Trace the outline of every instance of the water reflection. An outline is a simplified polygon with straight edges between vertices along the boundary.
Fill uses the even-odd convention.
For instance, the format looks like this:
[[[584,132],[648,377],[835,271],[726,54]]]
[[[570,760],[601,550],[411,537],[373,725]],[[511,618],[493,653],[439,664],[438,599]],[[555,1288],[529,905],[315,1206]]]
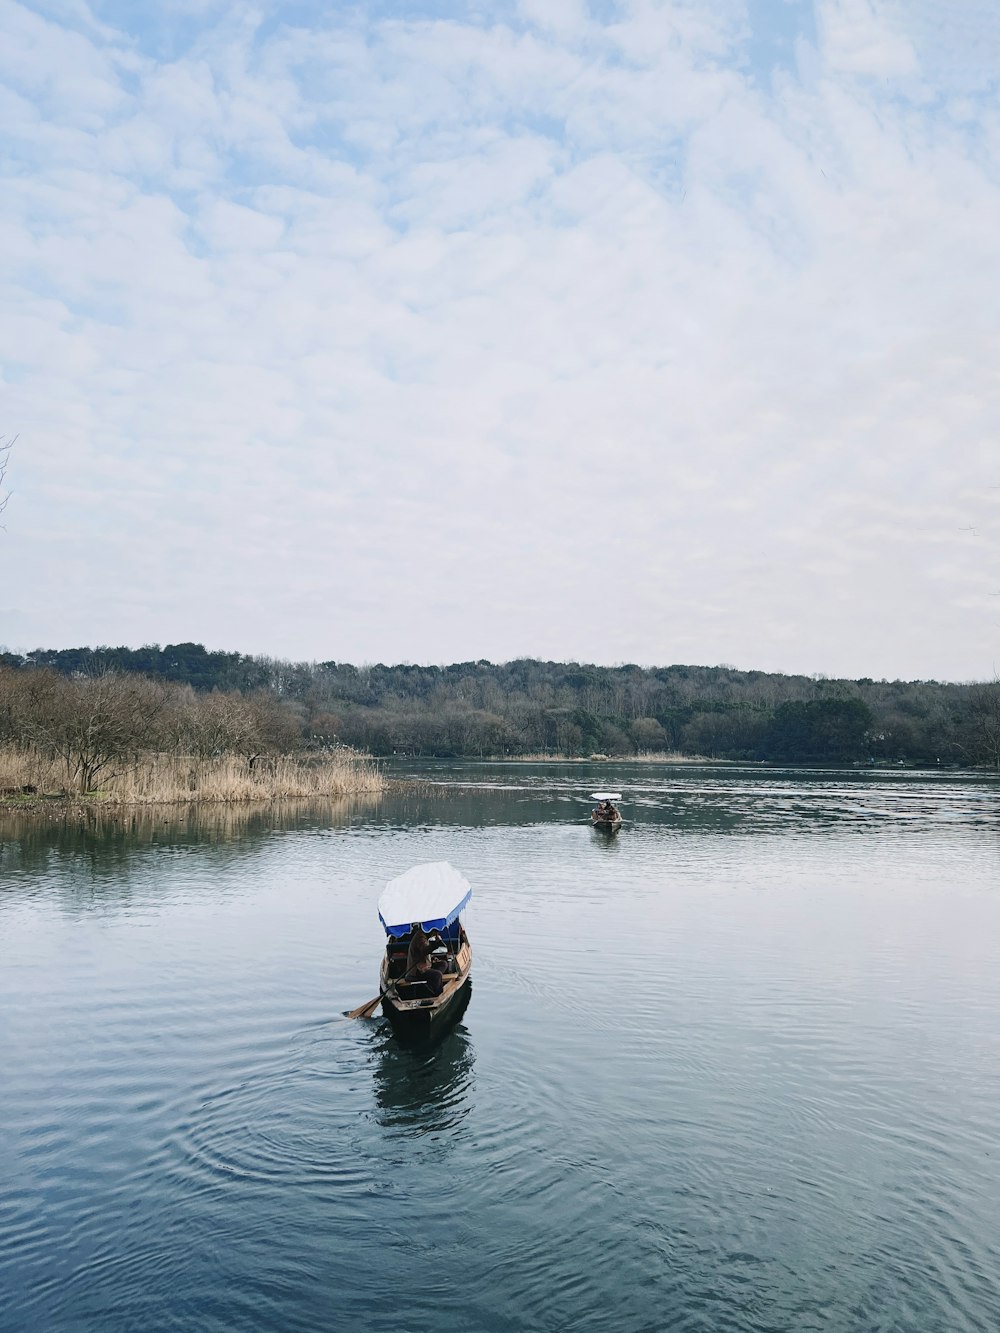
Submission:
[[[603,851],[618,853],[620,847],[619,839],[623,836],[623,830],[610,831],[592,826],[591,840]]]
[[[396,1331],[404,1291],[408,1328],[505,1330],[908,1328],[937,1333],[1000,1328],[1000,1080],[997,783],[979,778],[604,768],[601,781],[557,765],[494,772],[468,764],[446,778],[363,803],[95,813],[90,821],[6,821],[0,856],[0,1065],[4,1080],[0,1159],[0,1327],[314,1331],[331,1326]],[[456,863],[475,885],[476,1004],[431,1044],[404,1049],[387,1026],[338,1017],[372,995],[383,935],[374,908],[382,884],[417,860]],[[589,830],[589,792],[601,784],[628,792],[627,826],[610,841]]]
[[[0,815],[0,880],[18,875],[34,878],[56,861],[89,860],[94,878],[114,879],[133,861],[154,851],[240,843],[247,847],[280,833],[326,829],[334,832],[526,827],[559,824],[590,828],[590,790],[595,780],[572,766],[553,764],[495,766],[472,764],[411,765],[398,768],[395,787],[386,793],[345,798],[237,805],[195,805],[135,808],[96,807]],[[845,828],[878,836],[890,824],[998,825],[998,783],[989,774],[890,773],[687,768],[621,763],[603,777],[625,793],[627,823],[619,835],[592,834],[617,851],[617,838],[632,840],[667,830],[711,837],[719,834],[787,836],[791,831],[822,835]]]
[[[270,803],[196,804],[139,807],[43,808],[34,812],[0,814],[0,867],[29,873],[44,869],[54,854],[58,859],[99,857],[102,868],[113,872],[139,854],[166,847],[192,847],[271,837],[275,833],[317,827],[348,828],[377,814],[382,794],[361,793],[350,797],[310,799]]]
[[[475,1047],[462,1019],[471,997],[471,980],[458,1001],[459,1008],[445,1030],[420,1040],[400,1041],[386,1023],[379,1033],[374,1078],[376,1121],[385,1128],[420,1134],[452,1129],[470,1113],[474,1088]]]

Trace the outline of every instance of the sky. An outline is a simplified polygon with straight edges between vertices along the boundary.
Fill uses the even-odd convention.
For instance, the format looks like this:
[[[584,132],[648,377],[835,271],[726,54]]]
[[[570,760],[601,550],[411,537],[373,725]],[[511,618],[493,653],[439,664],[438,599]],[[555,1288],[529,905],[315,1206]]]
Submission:
[[[699,664],[853,677],[987,679],[1000,669],[1000,16],[995,0],[380,0],[367,4],[0,0],[0,436],[13,437],[0,539],[0,643],[12,648],[184,642],[300,660],[442,663],[479,658]]]

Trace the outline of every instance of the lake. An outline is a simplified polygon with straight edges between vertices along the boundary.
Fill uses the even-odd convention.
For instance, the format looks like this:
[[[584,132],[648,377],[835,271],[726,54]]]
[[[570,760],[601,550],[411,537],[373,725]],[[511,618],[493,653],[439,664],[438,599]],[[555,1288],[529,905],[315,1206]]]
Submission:
[[[846,1330],[956,1333],[1000,1328],[1000,786],[988,778],[944,773],[795,772],[625,764],[412,763],[392,770],[413,784],[372,804],[103,815],[85,828],[59,819],[0,823],[0,1327],[4,1330],[367,1330],[399,1333],[546,1330]],[[385,882],[415,862],[449,859],[475,886],[467,922],[475,956],[470,1004],[436,1046],[401,1048],[382,1020],[348,1021],[342,1012],[374,996],[383,937],[374,905]],[[627,826],[611,839],[589,828],[590,791],[621,790]]]

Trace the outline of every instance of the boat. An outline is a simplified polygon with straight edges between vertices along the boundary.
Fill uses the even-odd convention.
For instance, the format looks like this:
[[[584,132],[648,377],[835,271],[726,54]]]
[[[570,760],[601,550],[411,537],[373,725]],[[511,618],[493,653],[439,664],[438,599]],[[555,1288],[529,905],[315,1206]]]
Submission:
[[[599,792],[591,794],[591,799],[599,802],[599,806],[591,811],[592,827],[606,833],[617,833],[623,822],[622,815],[615,803],[622,799],[620,793]]]
[[[471,900],[472,888],[464,876],[448,862],[419,863],[387,884],[380,897],[377,910],[387,938],[380,974],[383,1013],[398,1034],[420,1036],[443,1028],[451,1018],[459,1016],[469,995],[472,950],[460,916]],[[431,962],[445,974],[442,994],[434,996],[424,981],[407,979],[407,957],[413,930],[417,925],[433,939]]]

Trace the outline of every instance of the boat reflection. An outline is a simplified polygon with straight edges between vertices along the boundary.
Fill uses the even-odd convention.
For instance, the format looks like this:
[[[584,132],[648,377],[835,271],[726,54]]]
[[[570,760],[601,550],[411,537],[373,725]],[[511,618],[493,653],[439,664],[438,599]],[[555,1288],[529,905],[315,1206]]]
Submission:
[[[600,826],[592,825],[591,841],[605,850],[618,851],[621,845],[617,828],[609,829]]]
[[[380,1031],[374,1072],[375,1116],[377,1123],[387,1128],[421,1133],[434,1132],[453,1127],[463,1120],[471,1108],[471,1094],[474,1083],[475,1046],[462,1018],[471,996],[471,979],[458,1003],[457,1012],[445,1031],[419,1040],[404,1042],[385,1023]]]

